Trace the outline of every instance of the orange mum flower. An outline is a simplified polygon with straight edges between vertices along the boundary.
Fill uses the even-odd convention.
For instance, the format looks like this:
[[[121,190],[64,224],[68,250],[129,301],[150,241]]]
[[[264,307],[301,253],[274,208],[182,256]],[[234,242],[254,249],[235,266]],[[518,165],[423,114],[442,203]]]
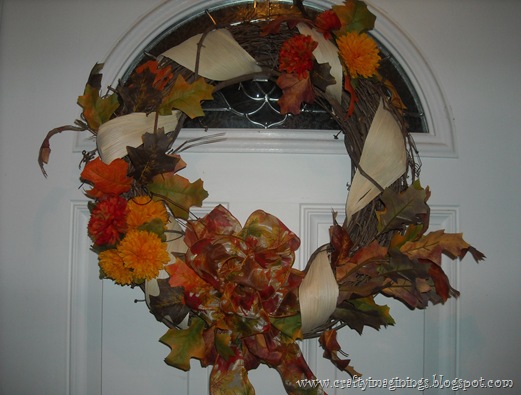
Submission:
[[[149,196],[138,196],[128,201],[128,205],[127,224],[129,228],[136,228],[156,218],[161,220],[165,225],[168,221],[168,215],[165,206],[162,202],[152,200]]]
[[[90,219],[88,225],[88,233],[96,245],[110,245],[114,244],[120,239],[120,235],[126,231],[127,227],[125,218],[127,203],[125,199],[119,196],[113,196],[100,201],[96,204],[92,210]]]
[[[170,261],[170,257],[166,249],[166,243],[162,242],[156,234],[146,231],[142,231],[133,229],[128,232],[125,237],[118,246],[117,250],[124,263],[125,267],[129,269],[133,272],[133,276],[136,281],[145,279],[148,280],[156,278],[162,268]]]
[[[337,43],[340,55],[347,67],[352,78],[356,78],[359,76],[367,78],[375,75],[381,59],[377,45],[375,41],[370,36],[365,33],[359,34],[355,32],[348,32],[347,34],[337,39]]]
[[[290,38],[283,43],[280,50],[279,59],[279,70],[289,73],[294,73],[298,75],[299,79],[307,78],[309,72],[313,66],[313,50],[317,47],[318,43],[313,40],[311,36],[299,34]]]
[[[133,276],[132,271],[125,267],[122,259],[118,252],[114,249],[110,249],[99,253],[99,263],[100,267],[107,277],[113,280],[118,284],[123,285],[127,285],[132,284],[134,279]]]

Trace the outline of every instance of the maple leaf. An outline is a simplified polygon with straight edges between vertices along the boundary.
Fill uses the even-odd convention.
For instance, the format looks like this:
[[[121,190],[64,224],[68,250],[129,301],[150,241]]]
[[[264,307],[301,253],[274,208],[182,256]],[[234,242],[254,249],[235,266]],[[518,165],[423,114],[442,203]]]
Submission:
[[[94,186],[91,190],[86,191],[87,195],[93,198],[99,198],[106,195],[113,196],[119,195],[130,190],[133,179],[127,176],[128,168],[128,163],[122,159],[116,159],[109,164],[105,164],[99,157],[87,163],[81,174],[81,179]]]
[[[278,101],[282,114],[286,114],[290,113],[296,115],[300,113],[302,103],[306,103],[310,104],[314,102],[315,97],[312,84],[309,76],[304,78],[300,79],[296,75],[287,73],[282,73],[276,81],[277,85],[282,89],[283,93],[281,97]]]
[[[206,349],[203,337],[203,332],[205,328],[205,321],[197,317],[192,317],[189,328],[182,330],[174,329],[170,329],[160,338],[160,342],[170,347],[171,351],[165,359],[166,363],[179,369],[186,371],[190,369],[190,358],[203,359],[205,356],[205,351]]]
[[[337,15],[343,26],[334,34],[338,36],[349,32],[356,32],[361,33],[361,32],[373,29],[376,18],[376,16],[369,11],[366,4],[362,1],[358,0],[345,0],[343,5],[334,5],[332,8]]]
[[[317,63],[315,59],[313,67],[311,74],[311,80],[313,85],[316,86],[323,91],[326,91],[327,86],[332,85],[336,83],[336,79],[332,76],[330,72],[332,67],[327,63]]]
[[[149,307],[150,311],[156,318],[160,322],[166,319],[175,325],[179,324],[186,316],[189,312],[188,307],[183,302],[183,287],[172,287],[169,283],[169,279],[158,279],[157,280],[160,294],[157,296],[149,295]]]
[[[170,92],[163,100],[159,109],[159,113],[162,115],[168,115],[172,113],[172,109],[177,109],[183,112],[192,119],[200,116],[204,116],[204,112],[201,106],[201,101],[206,100],[212,100],[214,87],[206,82],[202,77],[190,84],[185,80],[183,76],[179,75],[176,80]]]
[[[394,325],[395,321],[389,314],[389,307],[385,305],[383,306],[375,304],[373,296],[363,298],[346,300],[339,306],[337,308],[333,314],[333,317],[346,323],[350,328],[355,330],[361,335],[364,327],[365,326],[369,326],[377,330],[378,330],[383,326]]]
[[[430,210],[426,202],[430,195],[429,188],[423,189],[417,180],[404,191],[398,193],[393,191],[389,188],[385,189],[381,196],[381,199],[385,207],[382,211],[377,211],[376,214],[378,220],[377,231],[381,234],[394,229],[401,229],[404,225],[411,224],[415,224],[424,220],[428,217]]]
[[[128,82],[124,85],[118,87],[117,91],[123,103],[123,114],[138,112],[150,113],[156,111],[163,99],[163,94],[162,90],[167,82],[173,77],[170,66],[163,68],[158,68],[157,61],[153,60],[145,63],[137,68],[130,76]]]
[[[96,64],[91,71],[88,82],[85,87],[83,95],[78,97],[78,103],[83,109],[82,115],[86,121],[90,129],[94,131],[98,130],[100,125],[108,121],[119,106],[118,98],[116,94],[112,94],[106,97],[100,97],[99,91],[101,86],[101,74],[99,73],[103,66],[102,64]]]
[[[332,361],[333,364],[339,369],[346,372],[352,376],[352,377],[356,376],[360,377],[362,375],[356,371],[350,364],[350,359],[343,359],[339,357],[339,353],[342,354],[341,348],[337,340],[337,331],[333,329],[331,330],[327,330],[322,333],[319,339],[319,344],[323,347],[324,351],[323,357]]]
[[[127,150],[129,158],[132,163],[133,167],[132,171],[130,175],[140,183],[145,184],[149,183],[155,175],[170,172],[176,172],[184,168],[186,164],[181,159],[179,155],[170,155],[165,153],[168,149],[172,141],[164,132],[164,128],[160,128],[153,133],[145,133],[142,138],[144,144],[136,148],[128,146]]]
[[[196,206],[201,207],[203,200],[208,197],[208,193],[203,187],[203,181],[199,179],[192,183],[188,179],[170,172],[154,176],[152,180],[152,183],[148,184],[148,189],[151,193],[153,197],[164,200],[164,201],[170,209],[175,218],[188,219],[191,207]]]

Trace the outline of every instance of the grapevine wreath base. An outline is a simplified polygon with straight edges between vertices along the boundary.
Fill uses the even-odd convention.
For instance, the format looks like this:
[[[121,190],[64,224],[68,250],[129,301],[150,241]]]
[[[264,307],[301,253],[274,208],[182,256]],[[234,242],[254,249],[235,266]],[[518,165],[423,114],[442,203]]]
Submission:
[[[102,64],[96,64],[77,103],[83,108],[80,121],[50,131],[40,149],[39,162],[42,169],[50,154],[49,139],[64,130],[87,131],[96,137],[97,150],[84,153],[81,181],[91,186],[87,193],[91,215],[88,228],[93,250],[98,254],[101,278],[113,279],[116,284],[142,287],[151,313],[169,328],[160,340],[171,349],[165,363],[189,371],[191,358],[197,358],[203,367],[211,365],[210,394],[255,393],[247,374],[262,363],[277,370],[288,393],[323,393],[323,388],[298,388],[298,380],[315,378],[299,348],[300,339],[316,337],[324,350],[324,357],[351,376],[357,374],[336,341],[337,331],[346,326],[360,333],[366,325],[377,329],[394,323],[387,306],[375,303],[376,294],[396,298],[412,309],[421,309],[458,295],[441,267],[442,254],[461,259],[469,251],[477,262],[485,257],[458,234],[428,231],[430,190],[420,184],[415,148],[403,117],[405,108],[392,84],[379,73],[380,54],[377,45],[367,32],[373,28],[375,18],[363,1],[350,0],[318,14],[300,6],[281,8],[278,15],[263,15],[261,10],[247,5],[230,20],[220,21],[207,29],[182,38],[176,45],[157,54],[148,54],[117,87],[101,94]],[[344,223],[338,223],[333,213],[329,243],[317,249],[302,272],[292,266],[301,240],[276,217],[258,209],[242,224],[221,205],[199,219],[189,209],[200,205],[208,195],[201,180],[191,182],[177,173],[186,166],[179,154],[186,147],[175,144],[186,119],[206,116],[200,104],[211,100],[216,92],[239,82],[258,79],[275,81],[283,93],[278,102],[281,113],[297,116],[306,104],[317,103],[336,121],[352,164]],[[214,135],[208,134],[192,144],[211,141]]]

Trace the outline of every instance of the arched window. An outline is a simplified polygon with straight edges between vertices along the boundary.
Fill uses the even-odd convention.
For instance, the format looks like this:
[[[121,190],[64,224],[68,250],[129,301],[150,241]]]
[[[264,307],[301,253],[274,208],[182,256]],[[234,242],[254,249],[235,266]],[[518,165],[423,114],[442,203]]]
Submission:
[[[226,129],[230,137],[226,144],[209,145],[200,149],[221,152],[258,151],[345,153],[344,147],[332,141],[333,132],[324,137],[324,130],[337,130],[335,123],[320,106],[305,106],[300,116],[280,116],[276,102],[280,93],[273,83],[258,80],[241,83],[223,90],[205,105],[206,117],[187,122],[181,139],[195,137],[200,129]],[[380,47],[382,56],[381,73],[392,82],[407,107],[406,119],[421,155],[425,157],[456,157],[453,136],[453,118],[440,86],[422,54],[406,34],[395,23],[373,6],[370,10],[377,15],[377,23],[372,33]],[[156,56],[192,36],[216,25],[243,21],[264,13],[274,15],[282,9],[286,12],[293,4],[286,1],[252,0],[229,3],[218,0],[196,0],[188,4],[184,2],[163,3],[142,18],[116,45],[105,61],[104,74],[107,84],[113,86],[126,79],[135,66],[150,56]],[[332,6],[328,0],[308,0],[305,11],[311,14],[319,12]],[[92,141],[79,138],[74,149],[79,152],[92,148]]]

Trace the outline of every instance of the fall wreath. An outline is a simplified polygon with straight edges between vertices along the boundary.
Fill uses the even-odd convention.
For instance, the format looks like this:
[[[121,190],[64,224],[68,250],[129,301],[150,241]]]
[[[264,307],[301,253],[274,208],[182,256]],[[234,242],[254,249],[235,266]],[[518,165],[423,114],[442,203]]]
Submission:
[[[240,23],[223,23],[193,35],[159,55],[143,60],[117,87],[101,93],[102,64],[93,67],[83,94],[77,100],[83,111],[77,123],[50,130],[40,149],[39,162],[42,169],[50,154],[49,138],[65,130],[88,131],[96,137],[97,150],[84,153],[81,181],[92,186],[87,191],[91,216],[87,227],[94,251],[98,254],[101,277],[113,280],[116,284],[142,287],[151,313],[170,328],[160,340],[172,349],[164,361],[178,369],[189,370],[191,357],[198,359],[203,367],[211,365],[210,393],[254,393],[247,372],[263,363],[277,370],[288,393],[301,393],[298,380],[315,378],[298,347],[300,339],[318,337],[326,358],[351,375],[357,374],[336,341],[337,331],[346,326],[361,333],[364,326],[376,328],[394,324],[387,306],[378,305],[373,298],[379,294],[397,299],[413,309],[444,302],[458,294],[441,268],[442,254],[461,259],[469,251],[477,262],[485,257],[458,235],[442,231],[428,232],[430,190],[421,186],[415,148],[403,117],[404,106],[392,84],[379,74],[380,55],[377,43],[368,33],[374,26],[375,17],[361,0],[348,0],[311,17],[300,6],[274,17],[245,16]],[[201,180],[192,182],[176,173],[186,166],[175,143],[186,119],[205,116],[201,103],[212,99],[215,92],[231,84],[258,78],[274,80],[283,92],[278,102],[282,114],[298,115],[304,103],[319,103],[338,124],[352,163],[344,222],[339,224],[333,214],[329,243],[317,249],[302,272],[292,266],[301,240],[276,217],[261,210],[252,213],[243,226],[224,206],[219,206],[200,219],[191,214],[191,207],[200,206],[208,195]],[[308,393],[323,393],[322,387],[309,388]]]

